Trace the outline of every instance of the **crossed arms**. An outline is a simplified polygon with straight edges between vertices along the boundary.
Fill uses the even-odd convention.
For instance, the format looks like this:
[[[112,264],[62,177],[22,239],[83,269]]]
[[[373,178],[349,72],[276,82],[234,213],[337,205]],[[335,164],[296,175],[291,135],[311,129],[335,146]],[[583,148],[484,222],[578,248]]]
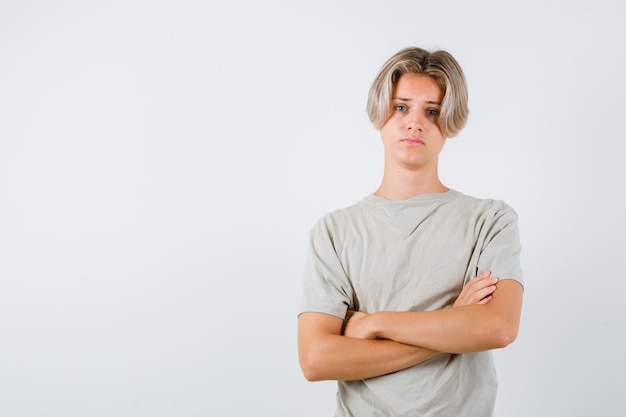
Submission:
[[[493,280],[488,271],[481,274],[466,285],[452,307],[444,310],[413,312],[380,312],[369,314],[357,312],[352,314],[344,328],[344,319],[321,313],[302,313],[298,320],[298,347],[300,364],[305,377],[310,381],[325,380],[357,380],[383,375],[417,365],[442,353],[466,353],[505,347],[516,339],[519,326],[523,289],[520,283],[511,279]]]

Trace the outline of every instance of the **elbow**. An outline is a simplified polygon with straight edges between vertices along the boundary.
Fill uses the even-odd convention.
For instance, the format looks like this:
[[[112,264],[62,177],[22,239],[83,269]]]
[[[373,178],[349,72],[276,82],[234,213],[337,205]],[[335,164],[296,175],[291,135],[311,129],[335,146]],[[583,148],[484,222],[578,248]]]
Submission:
[[[517,333],[511,332],[504,332],[495,338],[494,338],[493,342],[494,346],[493,347],[497,349],[504,348],[508,346],[515,341],[516,337],[517,337]]]
[[[317,359],[319,355],[315,355],[315,353],[310,350],[309,351],[300,353],[300,365],[303,375],[307,381],[311,382],[315,382],[324,380],[329,379],[324,377],[323,368],[322,362],[318,359]]]
[[[301,363],[301,368],[303,375],[307,381],[312,382],[316,382],[325,380],[330,379],[324,377],[323,373],[320,371],[319,367],[311,366],[310,364],[306,364],[306,365]]]
[[[324,380],[314,368],[303,366],[301,366],[302,372],[306,380],[310,382],[315,382]]]
[[[500,348],[504,348],[508,346],[516,340],[518,333],[519,328],[518,324],[508,323],[500,323],[492,333],[491,337],[491,341],[492,347],[496,349]]]

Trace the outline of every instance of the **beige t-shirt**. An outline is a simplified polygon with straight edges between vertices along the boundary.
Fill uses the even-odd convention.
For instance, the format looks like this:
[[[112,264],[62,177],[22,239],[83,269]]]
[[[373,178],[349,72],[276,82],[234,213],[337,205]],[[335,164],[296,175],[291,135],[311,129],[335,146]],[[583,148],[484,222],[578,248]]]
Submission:
[[[355,205],[327,214],[312,228],[304,278],[304,291],[300,312],[320,312],[343,318],[349,309],[370,313],[378,311],[426,311],[450,307],[466,282],[485,270],[502,279],[522,280],[520,261],[520,245],[516,212],[502,201],[478,199],[451,190],[447,192],[419,195],[405,200],[391,201],[371,194]],[[443,354],[419,365],[387,375],[358,381],[339,381],[337,416],[492,416],[497,383],[491,352],[460,354]]]

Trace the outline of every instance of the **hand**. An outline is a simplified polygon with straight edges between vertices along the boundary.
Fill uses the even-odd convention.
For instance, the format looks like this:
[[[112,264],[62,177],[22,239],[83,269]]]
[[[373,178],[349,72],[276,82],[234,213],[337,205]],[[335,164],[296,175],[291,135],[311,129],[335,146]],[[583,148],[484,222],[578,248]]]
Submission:
[[[343,335],[354,338],[367,339],[374,339],[376,338],[371,331],[368,330],[368,320],[369,316],[367,313],[348,310],[345,320],[344,319]]]
[[[477,277],[469,281],[463,288],[460,294],[452,306],[456,307],[475,304],[486,304],[490,302],[493,297],[493,293],[497,290],[495,285],[498,281],[498,277],[492,277],[490,271],[485,271],[477,276]]]

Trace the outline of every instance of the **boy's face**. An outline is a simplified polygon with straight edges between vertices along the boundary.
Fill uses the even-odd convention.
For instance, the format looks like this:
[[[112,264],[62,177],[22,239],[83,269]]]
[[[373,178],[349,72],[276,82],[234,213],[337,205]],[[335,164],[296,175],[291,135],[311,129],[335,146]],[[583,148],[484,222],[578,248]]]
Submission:
[[[436,81],[427,75],[408,73],[400,77],[394,91],[391,104],[392,108],[391,115],[380,130],[385,152],[385,163],[390,164],[388,168],[400,168],[413,170],[427,168],[436,168],[439,154],[446,140],[438,124],[439,116],[443,94]]]

